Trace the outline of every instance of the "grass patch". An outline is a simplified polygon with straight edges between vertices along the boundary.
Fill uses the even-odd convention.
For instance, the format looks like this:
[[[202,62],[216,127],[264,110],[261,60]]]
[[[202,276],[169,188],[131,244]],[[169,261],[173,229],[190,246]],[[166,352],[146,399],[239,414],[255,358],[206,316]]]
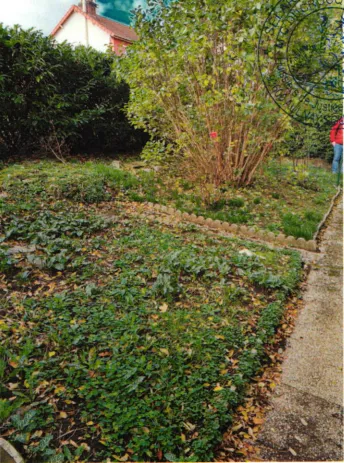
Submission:
[[[297,237],[301,237],[307,240],[311,240],[322,218],[322,214],[314,211],[306,211],[303,216],[303,217],[290,213],[283,216],[283,230],[286,235],[291,236]]]
[[[125,460],[136,461],[209,461],[236,408],[244,399],[247,386],[265,360],[264,345],[270,341],[282,316],[286,299],[296,289],[301,273],[300,254],[290,251],[276,251],[257,244],[203,234],[191,225],[168,226],[136,215],[125,202],[91,204],[53,196],[50,189],[50,171],[41,167],[31,174],[40,177],[46,189],[35,195],[16,187],[6,176],[8,196],[0,205],[2,212],[0,267],[4,272],[0,285],[0,296],[3,318],[0,324],[1,429],[31,462],[49,462]],[[102,178],[109,176],[118,190],[117,197],[122,198],[135,187],[131,176],[113,176],[101,167]],[[106,212],[112,220],[101,218]]]

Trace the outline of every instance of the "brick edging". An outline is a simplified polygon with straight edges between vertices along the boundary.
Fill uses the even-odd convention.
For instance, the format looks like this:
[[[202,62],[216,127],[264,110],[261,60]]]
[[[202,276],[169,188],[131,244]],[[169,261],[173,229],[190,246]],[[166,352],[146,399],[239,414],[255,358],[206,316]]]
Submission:
[[[153,203],[147,203],[147,205],[161,212],[178,217],[185,221],[207,227],[207,228],[214,229],[234,234],[240,238],[251,238],[285,247],[286,246],[305,250],[315,252],[317,251],[317,244],[315,240],[306,240],[303,238],[296,238],[292,236],[286,236],[285,234],[281,233],[276,236],[273,232],[265,230],[257,230],[252,227],[248,227],[245,225],[232,224],[218,220],[215,220],[194,214],[184,213],[175,208]]]

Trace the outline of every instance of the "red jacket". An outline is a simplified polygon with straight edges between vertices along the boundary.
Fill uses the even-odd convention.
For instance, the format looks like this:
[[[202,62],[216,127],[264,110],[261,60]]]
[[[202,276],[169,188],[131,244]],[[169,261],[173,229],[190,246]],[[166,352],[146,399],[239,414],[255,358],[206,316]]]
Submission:
[[[331,143],[335,142],[335,143],[343,145],[343,135],[344,123],[344,119],[342,116],[342,118],[338,120],[332,128],[330,134],[330,139]]]

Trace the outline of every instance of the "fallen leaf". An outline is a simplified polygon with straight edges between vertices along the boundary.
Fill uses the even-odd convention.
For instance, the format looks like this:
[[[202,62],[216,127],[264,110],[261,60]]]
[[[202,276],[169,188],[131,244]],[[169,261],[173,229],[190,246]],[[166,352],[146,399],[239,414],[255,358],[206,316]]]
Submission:
[[[297,452],[291,448],[288,449],[293,456],[297,456]]]
[[[114,455],[112,456],[117,460],[122,462],[126,462],[128,460],[129,456],[127,453],[122,457],[121,457]]]
[[[242,424],[237,424],[239,425],[234,426],[232,429],[233,432],[235,432],[242,428]]]
[[[160,348],[160,351],[164,354],[168,356],[169,356],[169,350],[166,348]]]
[[[89,452],[90,451],[90,447],[84,442],[79,445],[85,449],[85,450]]]
[[[57,386],[54,391],[55,394],[57,394],[61,392],[64,392],[66,390],[64,386]],[[47,384],[49,384],[48,382]]]
[[[10,391],[17,389],[19,387],[19,383],[9,383],[8,386],[9,390],[12,390]]]
[[[218,392],[216,391],[220,391],[224,388],[220,386],[216,386],[213,390],[213,391]]]
[[[67,416],[67,413],[62,411],[61,413],[60,411],[59,417],[64,419],[67,418],[68,414]]]
[[[253,423],[256,424],[262,424],[264,423],[264,419],[260,418],[253,418]]]
[[[184,427],[189,431],[194,431],[196,427],[197,426],[189,422],[183,422]]]
[[[159,308],[160,311],[164,313],[165,312],[168,310],[168,306],[165,302],[164,304],[162,304]]]

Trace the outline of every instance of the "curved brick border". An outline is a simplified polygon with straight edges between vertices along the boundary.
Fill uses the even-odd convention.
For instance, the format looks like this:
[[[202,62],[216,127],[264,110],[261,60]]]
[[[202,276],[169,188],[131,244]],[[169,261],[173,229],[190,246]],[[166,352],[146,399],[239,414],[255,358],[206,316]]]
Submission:
[[[318,226],[317,230],[314,235],[313,238],[313,240],[317,240],[320,232],[323,227],[329,216],[332,211],[335,204],[336,200],[342,192],[341,187],[338,187],[337,190],[336,194],[333,197],[330,206],[328,210],[325,214],[322,220]]]
[[[22,463],[24,463],[24,461],[20,454],[17,451],[9,442],[2,438],[0,438],[0,462],[1,462],[3,458],[5,462]]]
[[[314,252],[317,251],[317,245],[315,239],[307,241],[303,238],[296,238],[291,236],[287,236],[281,233],[277,236],[272,232],[265,230],[256,230],[245,225],[238,225],[211,219],[181,211],[172,207],[168,207],[163,205],[151,203],[146,204],[160,212],[175,216],[185,221],[204,226],[209,228],[231,233],[240,237],[254,239],[278,245],[284,247],[284,246],[296,248]]]

